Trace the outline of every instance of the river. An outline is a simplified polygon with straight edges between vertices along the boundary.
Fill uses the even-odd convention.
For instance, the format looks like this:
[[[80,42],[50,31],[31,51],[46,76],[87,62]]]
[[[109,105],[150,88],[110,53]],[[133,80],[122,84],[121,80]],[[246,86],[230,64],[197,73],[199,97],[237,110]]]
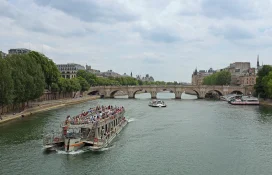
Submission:
[[[125,99],[121,97],[113,99],[101,99],[41,113],[6,123],[0,125],[0,175],[10,174],[15,175],[57,174],[96,175],[139,175],[144,174],[148,175],[189,174],[215,175],[246,174],[272,174],[272,109],[260,106],[232,106],[225,102],[219,101],[195,100],[188,100],[191,96],[187,95],[184,100],[173,100],[174,94],[162,93],[158,97],[166,100],[167,108],[152,108],[147,105],[151,97],[146,94],[137,94],[135,99]],[[42,151],[42,134],[58,128],[60,122],[64,120],[67,115],[75,115],[86,109],[98,105],[123,105],[126,109],[126,117],[130,120],[128,125],[109,147],[99,152],[76,152],[69,156],[63,152],[52,153],[48,154]]]

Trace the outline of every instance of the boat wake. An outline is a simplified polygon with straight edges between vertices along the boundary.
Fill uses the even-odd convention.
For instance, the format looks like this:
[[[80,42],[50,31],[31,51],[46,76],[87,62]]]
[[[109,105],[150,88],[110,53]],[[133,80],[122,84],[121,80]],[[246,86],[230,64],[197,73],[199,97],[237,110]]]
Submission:
[[[80,154],[86,152],[84,150],[80,150],[69,152],[58,150],[57,149],[57,154],[62,154],[73,155]]]
[[[129,123],[137,120],[138,119],[133,118],[132,118],[128,119],[128,121]]]

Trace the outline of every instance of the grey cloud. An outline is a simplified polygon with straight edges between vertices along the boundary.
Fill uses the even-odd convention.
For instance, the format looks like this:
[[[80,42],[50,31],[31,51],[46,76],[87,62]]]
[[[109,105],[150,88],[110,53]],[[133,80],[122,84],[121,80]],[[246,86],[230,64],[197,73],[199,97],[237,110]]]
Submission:
[[[181,40],[181,38],[172,32],[166,29],[157,27],[158,28],[148,29],[138,28],[134,30],[137,32],[141,35],[142,38],[156,42],[171,43],[176,42]]]
[[[237,40],[250,39],[254,38],[254,34],[244,29],[237,27],[232,26],[228,26],[223,28],[211,27],[209,29],[210,33],[211,33],[216,36],[222,36],[226,39],[231,40]]]
[[[212,18],[221,18],[228,17],[235,18],[248,19],[257,18],[258,16],[252,3],[251,0],[204,0],[201,5],[202,9],[202,13],[206,16]]]
[[[0,17],[6,17],[12,19],[16,18],[18,16],[18,12],[15,8],[11,8],[13,7],[6,1],[4,1],[2,2],[1,0],[0,5]]]
[[[159,64],[163,63],[163,61],[159,59],[147,57],[143,59],[143,63],[150,64]]]
[[[2,16],[7,17],[13,20],[14,24],[15,25],[19,26],[27,30],[39,33],[64,37],[81,36],[85,36],[90,33],[93,33],[94,31],[84,27],[84,26],[74,28],[70,27],[72,28],[67,27],[68,22],[62,21],[57,22],[53,20],[50,21],[47,17],[38,15],[39,18],[38,18],[30,13],[26,13],[26,12],[16,8],[16,7],[6,1],[4,1],[4,2],[0,7],[0,17]]]
[[[53,8],[57,9],[65,13],[78,18],[83,21],[90,22],[97,22],[112,23],[120,21],[120,22],[124,22],[136,20],[138,18],[133,14],[131,13],[122,6],[116,2],[114,2],[110,4],[103,4],[97,3],[100,1],[92,0],[77,0],[79,1],[71,0],[67,0],[63,1],[57,0],[34,0],[38,5],[45,6],[49,6]]]

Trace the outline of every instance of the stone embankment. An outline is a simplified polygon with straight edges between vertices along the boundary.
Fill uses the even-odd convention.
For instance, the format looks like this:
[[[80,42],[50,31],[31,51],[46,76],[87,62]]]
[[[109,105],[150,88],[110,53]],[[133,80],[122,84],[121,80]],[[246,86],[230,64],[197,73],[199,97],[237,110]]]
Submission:
[[[100,98],[99,96],[85,96],[87,97],[74,98],[58,100],[53,100],[36,103],[34,107],[26,109],[23,111],[19,113],[15,113],[11,114],[2,115],[1,114],[2,120],[0,118],[0,123],[6,122],[12,120],[23,117],[31,115],[37,113],[41,112],[55,109],[60,108],[65,106],[70,105],[76,104],[84,102],[91,100],[94,100]]]
[[[259,102],[260,100],[260,105],[269,106],[271,106],[272,108],[272,99],[265,99],[267,100],[260,99]]]

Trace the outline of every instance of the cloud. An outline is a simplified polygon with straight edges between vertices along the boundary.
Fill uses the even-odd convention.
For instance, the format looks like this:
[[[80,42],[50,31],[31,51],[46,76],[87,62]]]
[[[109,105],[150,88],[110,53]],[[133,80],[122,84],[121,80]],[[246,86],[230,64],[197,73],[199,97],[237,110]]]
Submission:
[[[25,47],[42,52],[57,63],[75,62],[83,65],[87,64],[102,71],[111,70],[121,73],[130,73],[143,75],[149,73],[157,80],[174,81],[191,81],[191,74],[196,66],[203,69],[213,68],[218,69],[228,66],[230,62],[241,61],[249,61],[255,65],[256,55],[260,53],[260,59],[266,64],[271,64],[272,30],[271,22],[272,14],[272,0],[236,0],[223,1],[209,0],[132,0],[128,1],[120,0],[48,0],[0,0],[0,50],[7,52],[10,48]],[[165,70],[163,74],[160,73]]]
[[[57,9],[65,13],[78,18],[79,19],[88,22],[99,22],[106,23],[125,22],[132,21],[137,19],[135,15],[126,10],[122,5],[114,1],[110,2],[111,1],[106,1],[100,0],[102,1],[92,0],[67,0],[63,1],[53,0],[50,1],[46,0],[35,0],[36,3],[42,6],[49,6],[53,8]]]
[[[253,34],[247,30],[236,26],[225,26],[222,28],[214,27],[210,27],[210,29],[209,29],[212,34],[216,36],[223,36],[225,39],[230,40],[238,40],[251,39],[255,37],[254,34]]]
[[[229,17],[233,18],[252,19],[259,17],[258,13],[256,13],[256,8],[254,8],[254,1],[250,0],[203,0],[201,4],[202,8],[202,13],[206,16],[212,18],[224,18]]]
[[[135,31],[139,33],[142,38],[148,40],[155,42],[171,43],[174,42],[181,41],[181,37],[176,34],[170,30],[166,28],[159,27],[155,27],[155,28],[148,29],[144,28],[136,28]]]
[[[122,57],[123,60],[131,60],[129,61],[134,60],[136,62],[140,62],[144,64],[159,64],[164,63],[165,59],[165,56],[161,54],[157,53],[149,52],[145,52],[141,54],[131,55],[127,55]]]

